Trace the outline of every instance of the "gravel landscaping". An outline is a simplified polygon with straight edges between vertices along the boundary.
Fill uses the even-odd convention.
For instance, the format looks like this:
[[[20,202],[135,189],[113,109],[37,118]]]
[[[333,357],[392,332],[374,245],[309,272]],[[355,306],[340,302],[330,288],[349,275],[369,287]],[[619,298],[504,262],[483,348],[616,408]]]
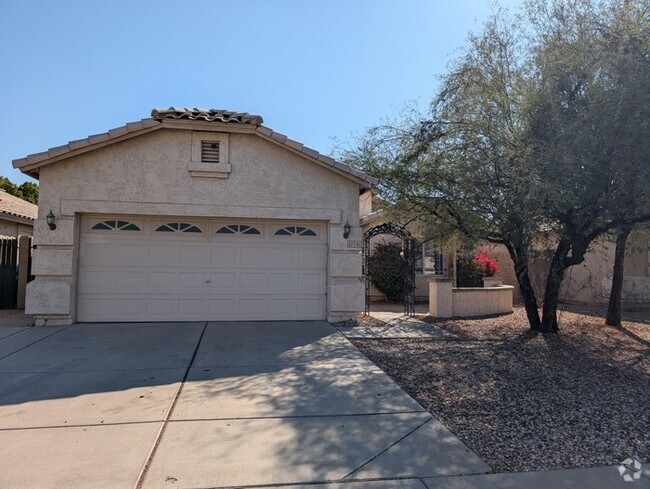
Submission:
[[[523,308],[516,308],[514,314],[484,319],[442,320],[422,319],[455,334],[454,338],[354,340],[354,344],[423,406],[446,425],[497,472],[538,470],[612,465],[634,455],[646,464],[650,459],[650,325],[639,322],[625,322],[623,330],[606,327],[602,318],[566,311],[560,313],[560,335],[536,335],[529,332]]]

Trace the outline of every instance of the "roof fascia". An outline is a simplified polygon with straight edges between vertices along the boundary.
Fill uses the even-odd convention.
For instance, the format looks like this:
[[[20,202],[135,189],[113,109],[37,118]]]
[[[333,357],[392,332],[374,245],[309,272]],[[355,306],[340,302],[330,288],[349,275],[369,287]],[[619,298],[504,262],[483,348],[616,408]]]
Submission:
[[[157,124],[139,130],[122,134],[118,136],[104,136],[110,133],[104,133],[90,136],[84,139],[89,141],[94,138],[102,139],[94,143],[90,142],[76,149],[71,149],[69,145],[81,144],[84,140],[72,141],[65,145],[55,148],[51,148],[47,151],[31,155],[21,159],[13,160],[13,167],[34,178],[38,179],[38,171],[41,167],[76,156],[123,141],[155,131],[161,128],[162,124]],[[37,161],[30,164],[29,161],[30,157],[36,157]],[[45,154],[52,156],[41,159],[38,157]],[[126,125],[116,129],[120,130]]]
[[[35,219],[25,217],[4,211],[0,211],[0,219],[17,223],[22,224],[33,226]]]

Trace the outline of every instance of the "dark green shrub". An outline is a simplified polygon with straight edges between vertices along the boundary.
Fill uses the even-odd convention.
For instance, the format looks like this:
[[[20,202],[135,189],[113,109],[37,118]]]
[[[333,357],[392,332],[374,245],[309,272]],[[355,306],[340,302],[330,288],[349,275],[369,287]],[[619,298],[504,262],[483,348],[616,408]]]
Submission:
[[[481,264],[472,258],[474,257],[468,257],[458,253],[456,264],[457,270],[457,287],[483,287],[483,270]]]
[[[369,259],[368,268],[368,276],[373,286],[381,292],[385,294],[388,300],[393,301],[402,301],[404,297],[405,286],[407,275],[406,262],[403,256],[401,243],[377,243]]]

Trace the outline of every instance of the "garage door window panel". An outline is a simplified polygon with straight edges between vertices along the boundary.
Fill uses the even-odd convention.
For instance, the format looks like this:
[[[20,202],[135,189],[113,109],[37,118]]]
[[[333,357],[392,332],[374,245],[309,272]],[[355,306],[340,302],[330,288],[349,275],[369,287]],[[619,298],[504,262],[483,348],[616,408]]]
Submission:
[[[202,230],[197,226],[189,223],[179,222],[175,222],[173,223],[169,223],[163,224],[159,226],[155,229],[155,232],[166,233],[189,233],[202,234]]]
[[[104,221],[101,221],[94,224],[91,229],[95,231],[141,231],[140,227],[134,223],[128,221],[118,220],[108,220]]]
[[[225,235],[236,235],[259,236],[263,235],[261,231],[255,227],[249,225],[239,224],[231,224],[220,227],[221,228],[217,229],[216,234]]]
[[[287,226],[279,229],[275,232],[275,236],[304,236],[315,237],[317,236],[316,232],[312,229],[306,227],[298,226]]]

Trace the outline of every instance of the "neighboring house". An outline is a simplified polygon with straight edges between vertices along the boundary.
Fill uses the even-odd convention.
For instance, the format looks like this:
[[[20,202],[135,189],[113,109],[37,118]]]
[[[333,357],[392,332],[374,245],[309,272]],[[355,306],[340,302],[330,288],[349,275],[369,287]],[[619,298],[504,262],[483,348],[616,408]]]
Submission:
[[[69,324],[75,321],[109,321],[335,320],[353,317],[363,309],[364,289],[361,280],[361,259],[359,243],[359,196],[369,191],[376,180],[263,126],[261,116],[218,110],[172,108],[152,110],[152,117],[12,162],[16,168],[40,180],[39,215],[35,225],[34,280],[28,286],[26,312],[36,316],[37,324]],[[45,216],[52,211],[56,228],[50,230]],[[344,237],[346,223],[351,223],[351,234]]]
[[[38,209],[36,205],[10,194],[4,190],[0,188],[0,237],[2,241],[0,248],[0,309],[23,309],[25,302],[25,288],[29,278],[29,254],[31,250],[30,237],[33,233],[33,223],[37,217]]]
[[[20,236],[32,236],[33,232],[33,224],[37,216],[38,207],[31,203],[8,193],[4,190],[0,188],[0,238],[17,238]]]

